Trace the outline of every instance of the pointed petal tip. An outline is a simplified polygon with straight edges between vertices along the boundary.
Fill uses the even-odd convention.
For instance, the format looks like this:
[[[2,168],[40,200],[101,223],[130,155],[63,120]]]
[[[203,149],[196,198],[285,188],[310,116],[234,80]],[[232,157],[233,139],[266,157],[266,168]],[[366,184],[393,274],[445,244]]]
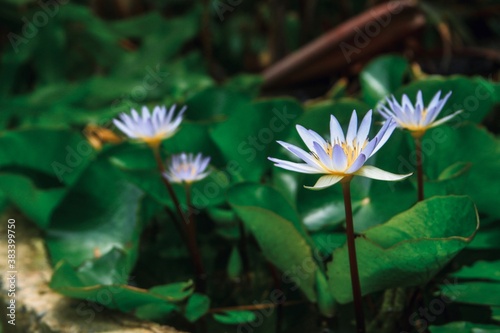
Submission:
[[[368,165],[364,166],[354,173],[356,175],[373,179],[387,181],[397,181],[402,180],[412,175],[414,173],[402,174],[395,174],[378,168],[373,166]]]
[[[304,185],[303,187],[307,189],[317,191],[322,190],[327,188],[325,187],[320,187],[310,186]]]

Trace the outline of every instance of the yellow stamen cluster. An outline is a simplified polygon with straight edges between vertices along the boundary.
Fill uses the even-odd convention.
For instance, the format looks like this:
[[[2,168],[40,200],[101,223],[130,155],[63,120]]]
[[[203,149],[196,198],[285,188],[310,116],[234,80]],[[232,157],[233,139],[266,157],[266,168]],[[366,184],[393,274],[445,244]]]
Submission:
[[[331,158],[333,154],[333,149],[334,145],[339,145],[342,149],[347,158],[347,168],[352,165],[352,164],[357,158],[360,154],[362,150],[367,146],[368,140],[367,140],[361,145],[357,144],[357,140],[353,140],[350,145],[346,142],[342,142],[337,140],[332,143],[328,142],[326,144],[325,151]],[[322,164],[323,168],[328,169],[320,159],[318,155],[314,152],[310,153]]]

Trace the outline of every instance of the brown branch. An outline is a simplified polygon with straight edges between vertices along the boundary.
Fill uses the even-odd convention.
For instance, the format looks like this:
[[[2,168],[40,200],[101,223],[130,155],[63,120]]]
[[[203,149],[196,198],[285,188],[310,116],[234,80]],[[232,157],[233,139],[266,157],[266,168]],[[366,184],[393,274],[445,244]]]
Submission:
[[[274,308],[281,304],[272,303],[266,303],[264,304],[256,304],[250,305],[234,306],[228,307],[214,308],[209,310],[209,313],[216,313],[228,311],[253,311],[265,309]],[[291,301],[283,303],[280,305],[284,307],[296,305],[304,303],[306,301]]]
[[[453,53],[467,56],[484,58],[492,61],[499,62],[500,62],[500,52],[494,49],[485,48],[477,47],[462,47],[464,48],[459,48],[453,49]]]
[[[352,59],[358,59],[378,49],[377,45],[381,39],[386,45],[404,37],[423,26],[426,18],[416,10],[416,2],[412,0],[385,3],[372,8],[361,14],[345,22],[268,68],[263,73],[265,86],[271,86],[283,81],[289,81],[292,77],[296,81],[296,76],[301,74],[307,66],[328,62],[325,58],[335,57],[334,68],[339,69],[351,63],[344,56],[339,46],[342,42],[346,42],[355,37],[358,31],[363,31],[373,24],[379,24],[380,28],[380,33],[372,38],[369,44],[363,48],[363,55],[357,54],[353,55]],[[382,21],[389,21],[386,27],[381,26]],[[402,15],[402,19],[396,19]],[[318,72],[324,72],[325,68]],[[316,70],[313,74],[317,74]]]

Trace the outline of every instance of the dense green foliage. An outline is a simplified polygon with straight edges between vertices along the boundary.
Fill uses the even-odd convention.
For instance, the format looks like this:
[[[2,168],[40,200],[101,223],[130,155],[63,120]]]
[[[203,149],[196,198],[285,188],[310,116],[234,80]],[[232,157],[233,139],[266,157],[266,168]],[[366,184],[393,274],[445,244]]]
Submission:
[[[83,300],[81,310],[89,309],[91,301],[147,319],[192,328],[189,323],[209,317],[209,327],[215,331],[226,325],[247,325],[259,332],[271,332],[274,310],[252,311],[230,307],[266,302],[275,305],[286,298],[294,317],[285,324],[291,327],[308,316],[350,314],[343,305],[352,301],[344,228],[345,217],[341,188],[336,186],[317,192],[302,188],[313,184],[319,176],[298,174],[273,167],[267,156],[289,157],[275,140],[301,144],[294,125],[300,124],[328,137],[328,116],[335,115],[345,128],[353,108],[363,115],[390,94],[414,96],[421,89],[427,104],[436,91],[453,92],[443,114],[463,109],[461,115],[446,125],[428,131],[423,139],[426,200],[417,204],[415,176],[394,184],[357,177],[352,182],[354,216],[362,292],[380,303],[384,290],[412,286],[427,303],[442,296],[452,298],[455,311],[447,318],[423,319],[432,332],[497,332],[500,315],[500,265],[498,259],[500,228],[500,139],[481,125],[498,101],[498,85],[481,77],[417,75],[403,56],[386,55],[369,62],[360,73],[360,92],[352,93],[341,89],[305,104],[290,97],[259,97],[262,79],[259,75],[237,75],[219,84],[209,75],[200,51],[189,46],[198,36],[203,8],[194,4],[180,15],[167,19],[156,11],[124,20],[101,20],[86,6],[69,2],[57,8],[58,13],[31,38],[25,37],[2,53],[0,83],[0,207],[16,207],[43,232],[54,269],[50,287],[63,295]],[[187,105],[186,118],[177,134],[161,144],[162,157],[187,151],[211,156],[212,174],[192,186],[192,204],[196,212],[202,258],[209,273],[207,294],[195,293],[189,255],[166,210],[173,210],[173,202],[162,183],[151,151],[146,144],[97,136],[99,144],[93,142],[87,125],[120,135],[111,122],[114,116],[141,105]],[[397,174],[415,171],[414,145],[409,133],[398,130],[370,163]],[[234,31],[215,28],[215,44],[221,47],[231,41],[226,58],[229,72],[238,70],[237,59],[243,54],[238,39],[225,38]],[[183,208],[187,207],[185,188],[173,185]],[[419,327],[412,314],[420,303],[408,306],[412,327]],[[248,21],[253,16],[240,14],[230,25]],[[41,8],[31,7],[24,15],[31,17]],[[254,46],[263,44],[261,35],[254,34]],[[276,275],[284,295],[276,295]],[[462,314],[472,307],[480,316]],[[293,32],[294,20],[288,17],[288,25]],[[450,286],[445,281],[456,278],[458,282]],[[9,1],[9,8],[16,8],[17,1]],[[377,115],[375,128],[383,119]]]

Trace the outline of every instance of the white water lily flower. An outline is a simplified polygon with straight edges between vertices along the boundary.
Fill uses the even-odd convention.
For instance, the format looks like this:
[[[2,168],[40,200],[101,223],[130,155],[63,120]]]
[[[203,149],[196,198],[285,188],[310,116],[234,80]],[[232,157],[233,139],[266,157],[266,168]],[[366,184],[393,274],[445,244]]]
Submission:
[[[189,184],[193,182],[198,181],[206,177],[211,172],[206,170],[210,161],[210,157],[204,157],[199,152],[196,156],[193,154],[180,153],[182,154],[172,156],[168,165],[167,170],[163,175],[170,181],[174,183],[187,183]]]
[[[163,140],[173,136],[176,132],[182,120],[183,114],[186,110],[186,106],[182,108],[178,114],[174,117],[176,105],[174,105],[167,111],[166,106],[156,106],[151,114],[147,107],[143,106],[141,116],[136,110],[132,109],[130,115],[123,113],[119,116],[119,119],[113,119],[113,124],[131,139],[137,139],[152,145],[157,144]]]
[[[422,92],[419,90],[417,94],[415,106],[413,105],[406,94],[403,95],[401,105],[397,102],[394,96],[390,98],[386,98],[389,108],[382,105],[378,111],[385,119],[393,119],[399,127],[422,134],[428,129],[442,124],[449,120],[461,112],[462,110],[457,111],[436,121],[436,119],[442,110],[452,92],[450,91],[444,98],[440,99],[441,95],[441,91],[437,92],[427,107],[424,106]]]
[[[356,110],[352,114],[347,133],[345,137],[342,129],[337,119],[332,114],[330,121],[330,142],[326,141],[318,134],[299,125],[296,126],[298,133],[310,152],[285,142],[277,141],[280,145],[306,163],[297,163],[269,157],[271,161],[275,162],[275,166],[285,169],[302,173],[313,174],[324,174],[313,187],[304,186],[309,189],[319,190],[331,186],[345,178],[349,179],[356,175],[380,180],[393,181],[404,179],[412,174],[401,175],[391,173],[369,165],[365,166],[366,160],[375,154],[386,142],[396,127],[396,123],[392,121],[386,121],[376,136],[371,141],[367,138],[370,130],[372,119],[372,111],[370,110],[363,119],[358,130]]]

